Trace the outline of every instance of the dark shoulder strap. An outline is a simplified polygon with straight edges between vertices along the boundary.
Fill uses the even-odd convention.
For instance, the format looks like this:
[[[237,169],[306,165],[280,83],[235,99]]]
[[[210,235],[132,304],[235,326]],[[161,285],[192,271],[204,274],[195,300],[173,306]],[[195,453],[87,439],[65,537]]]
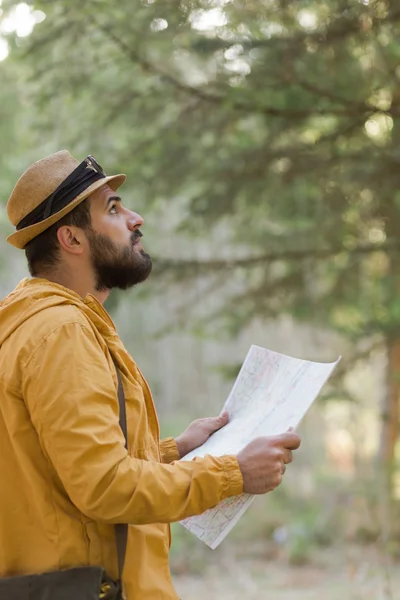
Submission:
[[[121,377],[119,369],[117,365],[114,360],[118,381],[118,390],[119,412],[119,420],[120,426],[123,432],[125,440],[125,448],[128,448],[127,441],[127,429],[126,410],[125,397]]]
[[[126,524],[116,524],[115,529],[118,563],[119,579],[122,586],[122,576],[125,558],[127,543],[128,525]],[[127,448],[127,429],[126,412],[125,397],[120,372],[115,360],[113,358],[118,380],[119,421],[119,422],[125,438],[125,448]]]

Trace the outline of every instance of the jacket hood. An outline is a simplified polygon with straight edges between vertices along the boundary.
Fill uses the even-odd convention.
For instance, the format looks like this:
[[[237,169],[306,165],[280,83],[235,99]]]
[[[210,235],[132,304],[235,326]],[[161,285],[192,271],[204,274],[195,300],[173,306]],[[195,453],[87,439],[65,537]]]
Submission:
[[[58,284],[49,281],[45,279],[35,278],[25,278],[18,285],[4,300],[0,301],[0,346],[4,343],[7,338],[23,323],[38,312],[53,306],[64,304],[75,305],[85,312],[90,311],[93,315],[93,307],[97,315],[97,319],[100,315],[103,320],[108,321],[108,325],[113,325],[106,312],[98,301],[92,296],[88,295],[85,301],[75,292]]]

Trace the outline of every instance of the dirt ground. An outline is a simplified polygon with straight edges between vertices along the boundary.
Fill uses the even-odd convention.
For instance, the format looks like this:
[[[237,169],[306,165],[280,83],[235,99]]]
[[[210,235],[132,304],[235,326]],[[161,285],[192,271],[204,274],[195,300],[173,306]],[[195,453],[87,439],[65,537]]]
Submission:
[[[272,560],[258,556],[246,557],[244,551],[242,557],[224,556],[219,561],[208,561],[200,575],[174,574],[174,581],[177,590],[183,600],[226,600],[256,600],[265,598],[267,600],[400,600],[400,565],[386,560],[376,548],[347,548],[319,551],[310,564],[293,567],[284,560]]]

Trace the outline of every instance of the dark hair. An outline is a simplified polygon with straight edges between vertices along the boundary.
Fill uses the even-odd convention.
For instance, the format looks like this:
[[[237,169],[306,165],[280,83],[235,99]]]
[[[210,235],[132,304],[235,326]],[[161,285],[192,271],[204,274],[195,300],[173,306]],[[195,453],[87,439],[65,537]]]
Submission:
[[[57,234],[58,229],[62,226],[68,225],[72,225],[86,230],[91,224],[90,206],[87,198],[74,209],[28,243],[25,248],[25,252],[28,264],[28,268],[31,276],[36,276],[40,271],[47,272],[52,270],[56,267],[59,260],[60,250]]]

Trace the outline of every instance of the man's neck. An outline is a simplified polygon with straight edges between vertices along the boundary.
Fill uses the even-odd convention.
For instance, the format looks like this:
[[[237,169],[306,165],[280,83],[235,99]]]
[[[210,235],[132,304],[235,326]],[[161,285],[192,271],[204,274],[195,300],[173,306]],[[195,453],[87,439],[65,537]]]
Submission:
[[[69,289],[80,295],[84,300],[88,293],[93,296],[102,304],[105,302],[111,290],[101,291],[97,291],[92,277],[80,276],[77,273],[73,274],[67,271],[61,273],[57,271],[49,273],[37,273],[35,276],[39,278],[43,278]]]

